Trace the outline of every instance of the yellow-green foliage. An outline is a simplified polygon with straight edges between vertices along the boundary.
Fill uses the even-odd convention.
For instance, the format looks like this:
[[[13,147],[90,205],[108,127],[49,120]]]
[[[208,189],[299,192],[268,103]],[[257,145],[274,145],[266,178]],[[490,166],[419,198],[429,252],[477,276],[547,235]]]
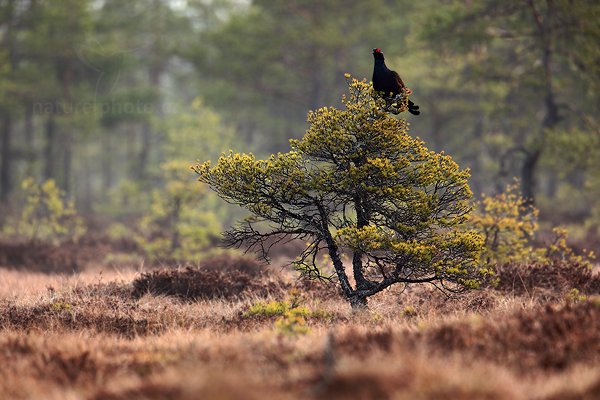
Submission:
[[[576,303],[584,301],[586,301],[588,297],[585,295],[581,294],[579,290],[576,288],[572,288],[567,294],[565,298],[566,301],[570,303]]]
[[[553,260],[562,260],[577,264],[591,266],[591,262],[595,257],[594,252],[587,252],[582,255],[577,255],[567,243],[568,235],[566,229],[558,227],[553,229],[553,239],[547,246],[540,248],[535,248],[530,244],[538,232],[538,225],[537,221],[538,211],[535,207],[530,206],[526,207],[523,199],[518,190],[516,185],[509,185],[503,193],[492,197],[484,195],[482,201],[476,203],[476,212],[472,214],[469,223],[483,235],[485,247],[482,257],[483,264],[497,264],[513,262],[525,263],[530,262],[538,262],[547,263]]]
[[[418,311],[412,306],[407,306],[403,309],[402,313],[405,317],[412,318],[418,316]]]
[[[584,251],[583,254],[577,255],[567,243],[568,238],[568,234],[567,230],[561,227],[557,227],[553,229],[554,238],[545,251],[544,255],[546,259],[553,260],[560,260],[567,261],[574,264],[578,264],[589,268],[593,267],[592,261],[597,257],[593,251]]]
[[[201,98],[197,98],[178,112],[168,117],[164,127],[166,136],[165,155],[167,159],[196,160],[199,154],[208,159],[213,159],[219,156],[222,152],[236,144],[236,138],[235,131],[225,124],[220,115],[206,106]]]
[[[151,165],[149,170],[152,180],[120,180],[117,185],[108,191],[105,201],[95,206],[99,212],[129,219],[138,218],[156,212],[150,207],[161,207],[160,203],[173,194],[179,184],[187,184],[189,176],[189,167],[200,156],[204,159],[216,159],[224,151],[235,145],[235,131],[226,125],[221,117],[204,104],[201,98],[197,98],[188,104],[173,104],[175,112],[152,122],[160,125],[156,127],[158,131],[164,132],[163,153],[164,159],[170,161],[164,164]],[[201,199],[196,201],[197,208],[215,214],[216,218],[225,225],[229,225],[236,216],[232,209],[237,210],[221,201],[213,194],[203,193]],[[190,185],[188,192],[193,196],[197,189]],[[170,186],[161,191],[164,186]]]
[[[189,163],[181,161],[171,161],[161,165],[162,174],[165,181],[164,188],[153,190],[150,212],[140,220],[139,227],[140,234],[135,235],[136,240],[151,257],[195,261],[201,258],[203,252],[213,238],[217,236],[221,228],[218,222],[213,214],[202,209],[202,199],[206,192],[205,187],[197,184],[189,168]]]
[[[127,225],[118,222],[114,222],[109,225],[105,232],[108,237],[113,240],[116,241],[126,238],[130,238],[132,234],[131,229]]]
[[[221,156],[215,165],[210,162],[198,163],[194,168],[201,182],[205,182],[224,199],[247,208],[256,216],[256,220],[248,220],[239,228],[229,232],[232,242],[257,241],[286,232],[308,241],[308,245],[296,265],[315,275],[321,276],[314,253],[325,246],[335,254],[341,246],[351,249],[357,256],[353,258],[355,278],[360,281],[362,272],[383,285],[406,281],[441,280],[463,287],[473,287],[490,272],[478,267],[476,262],[483,244],[478,232],[462,227],[471,209],[468,170],[461,170],[450,156],[428,150],[423,141],[408,135],[406,121],[389,116],[385,109],[385,101],[375,95],[372,86],[364,81],[351,80],[349,84],[350,96],[343,98],[344,109],[324,107],[308,114],[309,129],[301,140],[291,140],[291,152],[274,154],[266,160],[259,160],[252,154],[227,153]],[[353,294],[340,261],[331,260],[349,300]],[[381,289],[362,280],[363,286],[371,285],[373,292]]]
[[[282,316],[292,309],[296,309],[298,313],[304,316],[310,315],[310,311],[307,307],[294,304],[288,301],[280,301],[272,300],[274,301],[266,302],[260,301],[252,304],[244,314],[247,317],[265,317]]]
[[[275,322],[275,327],[278,332],[284,335],[291,336],[303,335],[309,332],[309,329],[306,325],[305,313],[302,309],[298,308],[293,308],[288,311],[281,317]]]
[[[538,228],[537,218],[538,214],[537,209],[525,206],[525,202],[519,192],[516,185],[509,185],[504,192],[492,197],[484,195],[482,200],[476,203],[476,211],[471,215],[470,224],[477,230],[483,234],[485,249],[482,255],[482,260],[486,263],[497,264],[511,262],[523,262],[539,260],[543,255],[543,251],[536,250],[530,245],[530,241],[534,236]]]
[[[108,215],[120,217],[137,217],[149,209],[151,200],[148,195],[148,190],[146,190],[142,181],[123,179],[116,186],[108,190],[106,194],[106,200],[94,206],[96,211],[104,215]]]
[[[223,205],[214,193],[208,193],[205,186],[198,184],[190,170],[190,166],[199,154],[208,159],[216,158],[224,149],[230,148],[234,139],[234,132],[224,124],[221,118],[203,104],[202,99],[198,98],[177,113],[171,116],[164,122],[166,159],[171,161],[160,164],[160,177],[163,183],[162,187],[152,190],[149,208],[145,213],[138,226],[140,234],[136,236],[137,241],[150,256],[162,259],[174,259],[190,261],[198,261],[211,243],[219,236],[222,229],[221,222],[228,224],[232,217],[231,208]]]
[[[280,333],[289,336],[294,336],[307,333],[309,329],[306,325],[306,318],[313,317],[320,318],[328,316],[323,310],[311,311],[308,307],[301,305],[301,299],[297,294],[291,293],[292,297],[287,301],[278,301],[274,300],[269,302],[260,301],[251,305],[244,314],[245,318],[258,317],[279,317],[275,322],[275,329]]]
[[[78,216],[73,201],[66,198],[66,194],[58,188],[54,180],[48,180],[40,184],[36,183],[32,178],[27,178],[22,182],[21,187],[24,197],[24,204],[18,216],[8,217],[2,231],[4,235],[25,239],[31,241],[41,241],[56,244],[65,241],[76,240],[84,234],[86,230],[83,220]]]
[[[71,304],[58,301],[59,302],[55,302],[50,305],[50,309],[53,311],[68,311],[68,312],[72,311],[73,306],[72,308]]]

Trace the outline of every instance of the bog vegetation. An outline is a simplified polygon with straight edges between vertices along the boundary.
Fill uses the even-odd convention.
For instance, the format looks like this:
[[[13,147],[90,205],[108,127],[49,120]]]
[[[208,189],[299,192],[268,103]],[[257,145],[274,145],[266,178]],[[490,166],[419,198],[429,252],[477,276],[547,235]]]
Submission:
[[[166,190],[153,192],[152,212],[128,228],[122,225],[102,241],[81,238],[83,221],[52,180],[36,186],[31,179],[24,182],[25,204],[20,218],[11,219],[2,233],[13,241],[2,244],[0,265],[7,266],[0,289],[0,358],[5,366],[0,372],[0,390],[12,398],[63,398],[67,391],[75,398],[262,398],[354,399],[358,398],[555,399],[596,398],[600,393],[600,275],[594,271],[594,253],[573,250],[564,230],[556,229],[547,244],[538,244],[538,211],[511,186],[497,196],[472,201],[467,174],[447,155],[428,150],[422,141],[408,135],[405,121],[389,117],[368,83],[349,79],[350,94],[343,102],[345,109],[323,108],[308,115],[311,125],[303,139],[291,141],[292,150],[260,161],[251,154],[224,153],[214,166],[208,161],[194,166],[201,182],[187,180],[178,161],[161,166],[170,177]],[[203,214],[193,203],[206,198],[208,187],[229,202],[245,206],[255,215],[227,233],[229,243],[259,248],[272,265],[228,251],[210,251],[215,241],[194,230]],[[134,270],[143,258],[161,261],[148,272]],[[81,272],[73,278],[56,277],[76,270]]]
[[[375,399],[600,399],[600,276],[594,252],[600,242],[598,80],[599,2],[590,0],[360,1],[63,0],[59,1],[0,0],[0,366],[0,397],[14,399]],[[364,76],[371,76],[373,46],[385,48],[386,60],[410,84],[390,116]],[[408,96],[421,106],[419,118],[405,114]]]

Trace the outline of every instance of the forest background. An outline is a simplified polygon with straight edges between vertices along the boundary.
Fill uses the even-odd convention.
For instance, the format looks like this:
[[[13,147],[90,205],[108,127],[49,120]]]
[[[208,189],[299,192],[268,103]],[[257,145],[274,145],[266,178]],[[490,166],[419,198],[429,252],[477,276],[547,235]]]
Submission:
[[[370,80],[372,68],[371,48],[382,47],[389,67],[398,71],[414,93],[411,98],[421,106],[421,116],[407,116],[411,135],[423,138],[432,150],[445,151],[472,174],[470,184],[475,196],[498,194],[517,177],[522,194],[539,208],[542,226],[567,225],[576,248],[595,248],[600,240],[600,133],[598,121],[600,69],[600,5],[594,1],[414,1],[154,0],[1,0],[0,13],[0,224],[11,233],[31,193],[32,182],[55,181],[57,193],[74,199],[74,206],[91,227],[100,227],[115,236],[143,235],[149,252],[159,257],[173,251],[174,242],[190,237],[202,248],[244,213],[225,204],[198,183],[188,167],[198,160],[215,160],[223,151],[252,152],[260,156],[289,149],[289,139],[303,137],[308,110],[339,104],[346,85],[344,73]],[[179,225],[177,236],[152,243],[150,231],[166,227],[165,222]]]

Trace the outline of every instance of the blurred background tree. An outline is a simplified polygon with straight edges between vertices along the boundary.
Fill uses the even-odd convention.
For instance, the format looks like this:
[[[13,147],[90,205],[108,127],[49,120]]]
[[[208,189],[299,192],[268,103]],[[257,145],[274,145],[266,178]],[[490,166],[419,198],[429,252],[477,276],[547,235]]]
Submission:
[[[298,138],[306,130],[306,111],[326,105],[337,105],[345,86],[344,72],[371,79],[373,46],[384,49],[389,67],[399,71],[423,112],[419,117],[407,116],[413,135],[419,134],[436,151],[446,150],[461,166],[472,168],[471,186],[477,196],[498,194],[513,177],[520,178],[522,195],[540,209],[540,225],[571,224],[581,241],[599,238],[600,210],[598,91],[600,84],[600,3],[592,0],[486,0],[358,1],[272,0],[64,0],[0,0],[0,220],[17,207],[19,182],[32,175],[39,181],[51,179],[74,200],[80,214],[103,221],[130,222],[151,214],[154,191],[169,188],[169,175],[160,166],[172,161],[193,164],[196,159],[215,159],[222,150],[252,151],[261,156],[286,149],[290,138]],[[198,202],[225,227],[233,219],[232,212],[208,195]]]

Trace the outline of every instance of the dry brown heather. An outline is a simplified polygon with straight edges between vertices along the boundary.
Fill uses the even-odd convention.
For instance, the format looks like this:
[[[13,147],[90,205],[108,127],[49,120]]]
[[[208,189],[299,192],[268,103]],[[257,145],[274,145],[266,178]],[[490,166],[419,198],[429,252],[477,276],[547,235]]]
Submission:
[[[97,268],[69,276],[0,268],[0,397],[8,399],[311,399],[600,399],[600,278],[576,266],[503,266],[497,288],[472,292],[453,300],[428,287],[415,287],[402,291],[388,291],[371,299],[369,311],[351,312],[346,303],[320,284],[296,281],[291,273],[275,269],[268,272],[252,261],[220,256],[194,268],[173,268],[140,273],[132,269]],[[248,315],[248,307],[260,301],[288,301],[292,299],[310,309],[305,321],[310,331],[304,335],[290,336],[274,324],[278,317],[264,314]]]

